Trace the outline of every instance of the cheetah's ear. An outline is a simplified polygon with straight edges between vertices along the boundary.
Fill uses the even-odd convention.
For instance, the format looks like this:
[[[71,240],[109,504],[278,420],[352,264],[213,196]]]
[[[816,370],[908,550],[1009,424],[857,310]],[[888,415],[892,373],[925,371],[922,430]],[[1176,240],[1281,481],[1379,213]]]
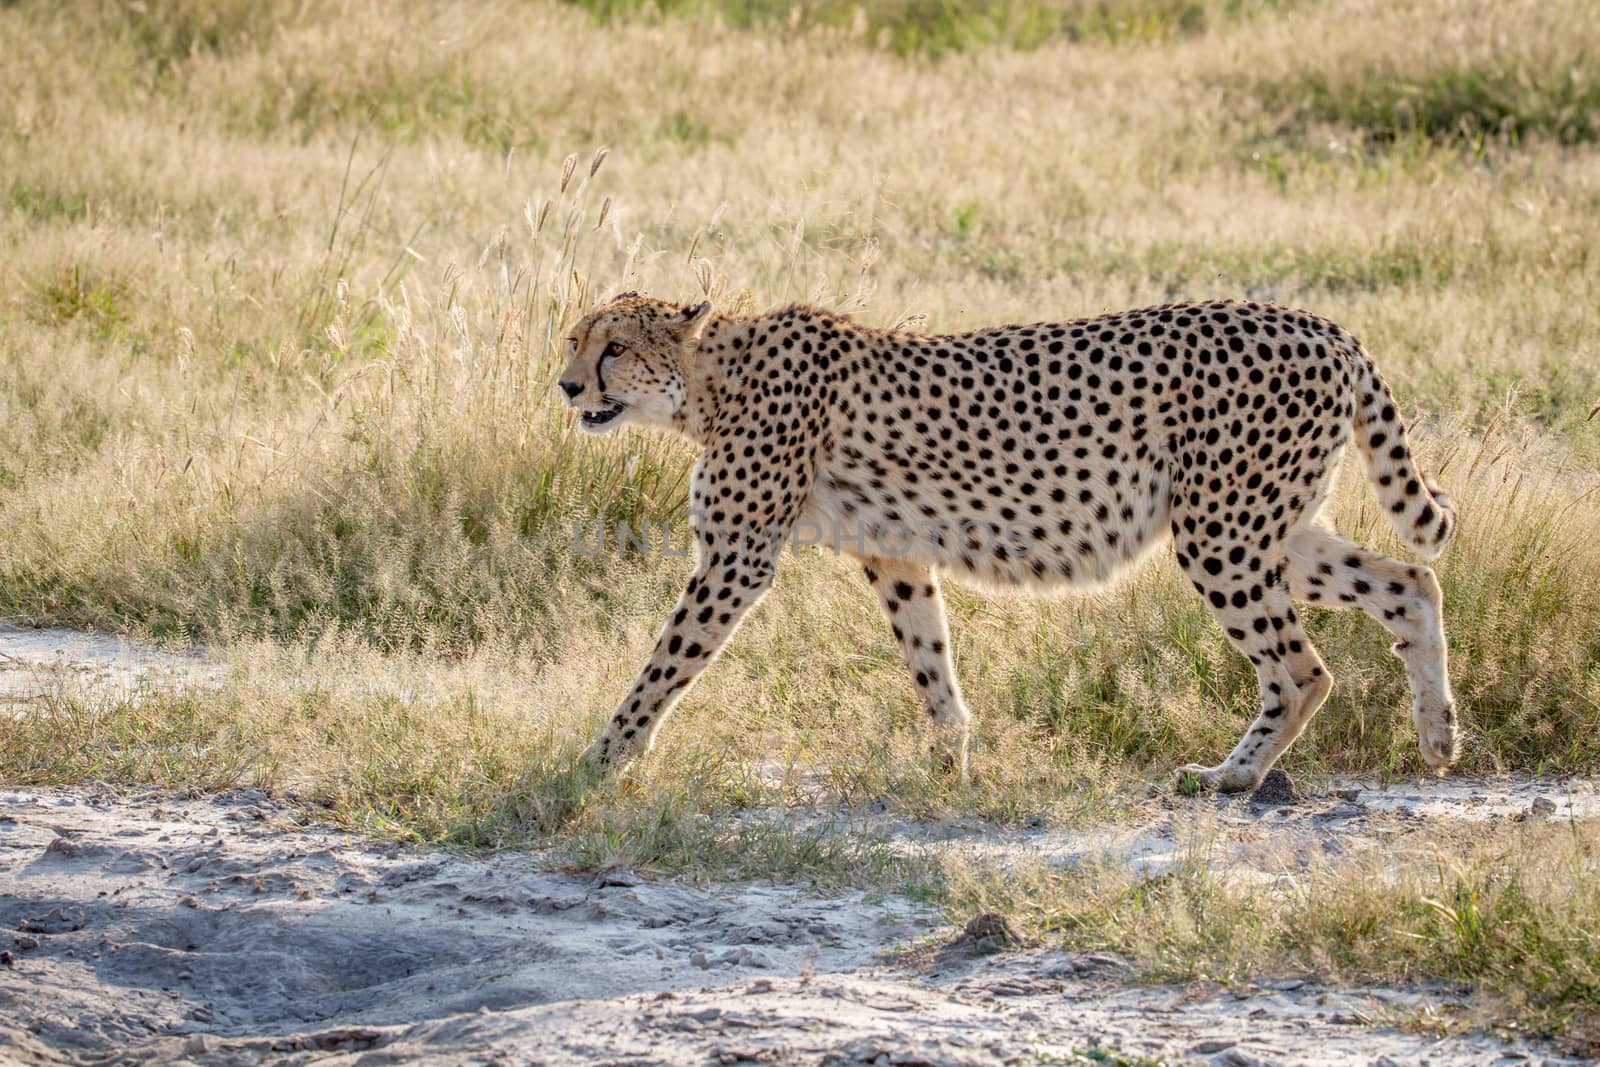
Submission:
[[[711,305],[709,301],[704,301],[697,305],[685,307],[680,313],[672,317],[669,321],[671,328],[680,340],[689,340],[698,337],[711,317]]]

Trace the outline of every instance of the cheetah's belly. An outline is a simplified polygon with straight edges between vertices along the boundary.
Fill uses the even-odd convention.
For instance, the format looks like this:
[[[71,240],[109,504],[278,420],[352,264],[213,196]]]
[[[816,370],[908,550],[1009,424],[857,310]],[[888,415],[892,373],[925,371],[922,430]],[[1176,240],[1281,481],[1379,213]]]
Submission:
[[[856,481],[845,474],[821,476],[795,531],[795,542],[859,557],[902,558],[987,587],[1030,587],[1042,591],[1090,590],[1114,581],[1165,539],[1170,512],[1169,487],[1164,478],[1145,482],[1144,491],[1131,498],[1115,490],[1103,475],[1075,483],[1070,494],[1017,494],[1015,499],[985,499],[980,509],[962,495],[952,499]]]

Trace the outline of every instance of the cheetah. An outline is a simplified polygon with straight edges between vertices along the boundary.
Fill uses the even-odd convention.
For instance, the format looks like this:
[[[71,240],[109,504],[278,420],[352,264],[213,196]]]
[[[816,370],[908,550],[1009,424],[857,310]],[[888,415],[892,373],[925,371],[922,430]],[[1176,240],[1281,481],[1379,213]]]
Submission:
[[[1448,672],[1440,585],[1430,568],[1385,557],[1340,536],[1322,512],[1343,446],[1353,436],[1371,487],[1405,546],[1424,560],[1435,557],[1453,533],[1457,515],[1447,497],[1416,466],[1390,389],[1363,347],[1340,327],[1304,312],[1251,302],[1177,303],[1067,322],[1011,325],[940,337],[875,329],[806,304],[746,317],[625,293],[586,315],[565,339],[569,360],[558,382],[583,431],[603,433],[628,424],[675,432],[701,449],[690,486],[697,564],[637,681],[585,758],[610,773],[649,750],[664,718],[772,584],[784,543],[800,538],[858,558],[901,647],[945,764],[966,778],[971,717],[953,668],[940,579],[1044,594],[1101,588],[1140,565],[1171,536],[1178,562],[1235,648],[1256,668],[1260,713],[1222,763],[1178,769],[1223,793],[1253,789],[1324,703],[1333,680],[1303,628],[1294,600],[1365,611],[1392,632],[1413,693],[1413,716],[1422,760],[1440,772],[1456,759],[1456,716]]]

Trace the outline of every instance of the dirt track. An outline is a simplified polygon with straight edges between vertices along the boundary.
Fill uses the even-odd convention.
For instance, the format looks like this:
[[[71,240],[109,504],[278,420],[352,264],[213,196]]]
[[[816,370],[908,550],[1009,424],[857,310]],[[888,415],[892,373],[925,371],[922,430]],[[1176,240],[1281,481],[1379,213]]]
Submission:
[[[760,1062],[934,1064],[1030,1063],[1096,1048],[1225,1064],[1506,1064],[1524,1057],[1561,1063],[1536,1046],[1513,1047],[1482,1037],[1437,1040],[1388,1028],[1383,1021],[1428,999],[1420,991],[1337,991],[1306,985],[1234,993],[1128,986],[1116,959],[1031,950],[983,957],[957,951],[890,954],[922,939],[949,940],[936,915],[904,902],[818,897],[798,888],[746,885],[709,889],[637,879],[625,872],[582,876],[537,869],[525,856],[470,860],[375,842],[291,822],[292,811],[255,792],[215,797],[127,796],[71,789],[0,793],[0,1045],[0,1058],[35,1063],[711,1063]],[[1054,851],[1060,840],[1040,835],[1018,846]],[[977,846],[960,834],[950,847]]]

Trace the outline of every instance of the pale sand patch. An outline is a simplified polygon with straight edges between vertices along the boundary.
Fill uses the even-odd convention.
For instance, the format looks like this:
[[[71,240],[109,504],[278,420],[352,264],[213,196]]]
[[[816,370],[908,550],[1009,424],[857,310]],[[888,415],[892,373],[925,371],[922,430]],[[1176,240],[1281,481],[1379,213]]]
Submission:
[[[190,686],[215,686],[221,683],[226,668],[200,650],[170,652],[133,639],[60,628],[28,628],[0,622],[0,714],[23,715],[40,696],[66,692],[106,699],[134,699],[150,689],[169,690]]]
[[[744,1062],[988,1064],[1027,1062],[1093,1048],[1226,1064],[1503,1063],[1522,1053],[1554,1063],[1538,1045],[1509,1045],[1484,1037],[1433,1038],[1396,1031],[1382,1020],[1447,996],[1441,991],[1328,989],[1309,984],[1233,992],[1126,985],[1123,965],[1109,957],[1034,950],[980,959],[953,952],[894,954],[894,949],[950,935],[934,912],[897,898],[822,897],[800,887],[752,884],[708,888],[615,872],[597,877],[543,869],[527,854],[472,859],[369,840],[299,821],[298,813],[258,792],[200,797],[58,789],[0,793],[0,944],[10,955],[0,972],[0,1058],[30,1063],[725,1063]]]

